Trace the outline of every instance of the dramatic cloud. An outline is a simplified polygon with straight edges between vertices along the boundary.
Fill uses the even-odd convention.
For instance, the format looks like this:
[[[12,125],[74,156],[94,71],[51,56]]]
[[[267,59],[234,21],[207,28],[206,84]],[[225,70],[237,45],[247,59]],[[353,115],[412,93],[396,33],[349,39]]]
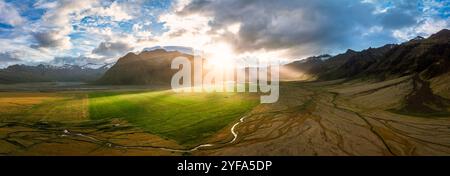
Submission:
[[[32,45],[33,47],[38,48],[45,48],[68,49],[71,47],[70,38],[68,35],[72,32],[71,20],[76,17],[76,15],[88,9],[98,2],[94,0],[79,0],[75,1],[67,0],[63,0],[61,1],[52,2],[37,4],[38,7],[47,9],[36,29],[38,31],[34,31],[32,35],[35,38],[36,44]]]
[[[390,40],[389,36],[396,37],[392,31],[418,25],[423,11],[418,5],[421,1],[396,1],[384,8],[382,2],[372,1],[364,1],[344,0],[340,1],[330,0],[313,1],[307,0],[279,0],[275,1],[269,0],[252,1],[230,0],[216,0],[212,1],[202,0],[193,0],[175,13],[181,17],[188,17],[195,15],[210,19],[207,24],[212,29],[208,32],[215,35],[216,39],[227,41],[239,52],[245,52],[258,51],[262,49],[271,50],[289,49],[293,55],[314,54],[335,49],[342,50],[352,46],[356,43],[365,43],[364,37],[368,37],[384,31],[385,38]],[[182,35],[179,30],[171,30],[172,34]],[[234,26],[240,26],[234,32],[230,30]]]
[[[128,43],[120,42],[101,42],[98,47],[93,50],[92,53],[95,54],[106,56],[116,56],[132,50],[132,45],[131,47]]]
[[[392,35],[399,41],[403,41],[408,40],[417,36],[424,36],[426,37],[439,31],[445,28],[450,28],[450,21],[448,9],[450,6],[450,1],[426,0],[424,1],[399,1],[403,3],[403,10],[412,14],[420,14],[415,16],[416,23],[415,24],[392,30]],[[418,9],[416,4],[420,4],[420,10],[418,11],[411,10],[412,9]],[[398,22],[401,23],[400,19]],[[407,11],[406,9],[411,9]]]
[[[65,35],[67,34],[63,31],[54,30],[52,31],[48,30],[50,31],[41,32],[37,32],[32,34],[32,35],[38,44],[32,45],[30,45],[34,48],[54,48],[58,47],[60,49],[66,49],[71,47],[70,39],[71,38]]]
[[[19,13],[15,7],[7,3],[2,0],[0,0],[0,23],[3,23],[8,24],[14,26],[19,25],[25,22],[25,19],[21,17]]]
[[[160,0],[156,1],[138,0],[33,0],[26,1],[12,0],[0,0],[0,53],[20,51],[18,58],[29,63],[48,62],[63,58],[68,64],[70,59],[78,60],[90,60],[88,58],[107,58],[113,60],[130,51],[136,51],[155,46],[185,46],[209,52],[211,57],[220,58],[230,57],[247,60],[268,59],[278,58],[284,60],[297,59],[320,54],[337,54],[350,48],[356,50],[379,46],[389,43],[399,43],[420,35],[426,37],[444,28],[450,28],[450,23],[448,9],[450,1],[434,0],[398,0],[394,1],[378,0],[218,0]]]

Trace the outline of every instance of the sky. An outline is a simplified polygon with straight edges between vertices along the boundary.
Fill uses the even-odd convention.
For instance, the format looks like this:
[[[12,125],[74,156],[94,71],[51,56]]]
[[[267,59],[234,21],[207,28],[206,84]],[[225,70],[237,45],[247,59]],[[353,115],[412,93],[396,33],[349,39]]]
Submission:
[[[426,37],[444,28],[450,28],[450,0],[398,0],[394,1],[382,0],[275,0],[111,0],[0,0],[0,67],[16,64],[29,64],[48,63],[58,65],[67,64],[108,63],[113,62],[128,52],[137,52],[155,46],[184,46],[207,52],[210,57],[223,61],[233,58],[246,59],[264,59],[293,60],[321,54],[338,54],[348,49],[359,50],[371,47],[377,47],[390,43],[400,43],[418,36]]]

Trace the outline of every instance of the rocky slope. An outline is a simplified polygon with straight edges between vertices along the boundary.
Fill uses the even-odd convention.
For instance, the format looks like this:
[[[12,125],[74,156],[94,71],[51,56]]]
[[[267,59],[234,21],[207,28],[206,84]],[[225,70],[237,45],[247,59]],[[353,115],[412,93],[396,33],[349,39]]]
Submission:
[[[171,64],[172,60],[177,57],[185,57],[193,60],[193,56],[176,51],[167,51],[163,49],[155,49],[157,50],[145,51],[138,54],[133,53],[129,53],[118,60],[116,64],[109,69],[97,82],[98,84],[113,85],[148,85],[152,84],[163,85],[169,85],[173,74],[178,70],[171,70]]]
[[[326,60],[319,60],[314,58],[310,58],[305,61],[298,61],[285,66],[293,69],[297,69],[308,74],[315,75],[321,80],[329,80],[345,78],[374,78],[384,80],[414,74],[419,74],[425,78],[428,79],[444,74],[450,70],[450,30],[444,29],[426,39],[419,37],[398,45],[391,44],[378,48],[371,48],[358,52],[349,49],[346,53],[337,55]]]

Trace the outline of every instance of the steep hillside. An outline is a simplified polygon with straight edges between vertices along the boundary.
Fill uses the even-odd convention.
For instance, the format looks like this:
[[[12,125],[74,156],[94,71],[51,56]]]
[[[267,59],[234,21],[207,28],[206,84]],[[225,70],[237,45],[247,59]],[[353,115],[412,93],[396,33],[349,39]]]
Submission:
[[[98,84],[113,85],[148,85],[152,84],[165,85],[169,85],[172,77],[176,70],[171,70],[171,63],[174,58],[181,56],[193,59],[191,55],[181,53],[177,51],[168,51],[161,49],[155,49],[157,50],[145,51],[138,54],[133,53],[129,53],[118,60],[116,64],[107,71],[97,82]]]
[[[299,61],[286,65],[286,67],[304,72],[312,75],[316,75],[320,80],[329,80],[345,78],[374,78],[382,80],[414,74],[420,74],[423,78],[428,79],[441,75],[449,71],[450,65],[450,30],[444,29],[426,39],[419,37],[398,45],[391,44],[378,48],[371,48],[358,52],[349,49],[346,53],[340,54],[323,61],[317,61],[317,59],[309,59],[306,61]]]

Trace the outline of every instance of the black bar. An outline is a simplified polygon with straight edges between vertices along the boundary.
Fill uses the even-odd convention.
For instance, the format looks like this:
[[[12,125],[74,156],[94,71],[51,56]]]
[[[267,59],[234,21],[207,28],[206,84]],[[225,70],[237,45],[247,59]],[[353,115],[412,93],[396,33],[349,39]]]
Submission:
[[[222,176],[229,175],[258,175],[262,176],[279,175],[310,175],[308,173],[312,173],[320,175],[325,174],[348,174],[350,173],[364,175],[369,174],[379,174],[383,175],[395,171],[404,174],[409,172],[413,173],[422,172],[429,174],[436,172],[448,173],[448,169],[450,164],[450,157],[196,157],[191,156],[187,157],[0,157],[0,165],[2,172],[12,171],[17,174],[24,172],[61,175],[61,171],[84,175],[88,173],[90,175],[96,173],[104,175],[105,173],[117,175],[155,175],[155,173],[163,173],[163,175],[189,176],[214,175]],[[192,171],[178,170],[179,164],[184,162],[191,163],[211,163],[211,167],[207,173],[203,170]],[[266,163],[265,168],[261,170],[249,170],[242,166],[246,162],[248,167],[251,161],[259,161]],[[240,166],[231,170],[229,164],[226,171],[221,169],[224,167],[224,162],[235,162],[240,161]],[[270,162],[270,167],[266,164]]]

